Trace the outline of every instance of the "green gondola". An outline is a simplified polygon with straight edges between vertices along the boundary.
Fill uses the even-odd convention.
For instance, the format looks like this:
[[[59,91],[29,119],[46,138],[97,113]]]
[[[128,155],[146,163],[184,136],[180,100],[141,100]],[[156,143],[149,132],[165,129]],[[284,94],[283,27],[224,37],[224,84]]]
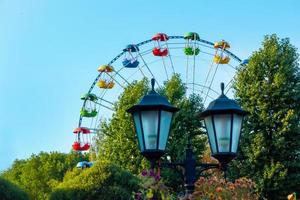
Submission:
[[[184,50],[185,55],[191,56],[194,55],[198,55],[200,51],[200,49],[196,47],[197,48],[189,47],[185,47]]]
[[[200,38],[198,34],[194,32],[189,32],[184,34],[184,39],[196,40],[200,40]]]
[[[80,112],[80,115],[83,117],[95,117],[97,114],[98,113],[96,109],[94,109],[91,111],[88,110],[84,108],[82,108]]]
[[[81,100],[89,100],[94,102],[97,101],[98,98],[95,94],[91,93],[87,93],[81,96]]]

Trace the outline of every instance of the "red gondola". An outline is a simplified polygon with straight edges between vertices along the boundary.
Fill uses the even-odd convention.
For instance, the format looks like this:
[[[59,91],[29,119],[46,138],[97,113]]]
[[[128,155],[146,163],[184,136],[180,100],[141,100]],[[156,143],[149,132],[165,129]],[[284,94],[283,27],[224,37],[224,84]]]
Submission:
[[[88,128],[84,127],[77,127],[79,128],[75,128],[73,132],[73,133],[78,134],[78,133],[89,134],[90,132],[90,130]]]
[[[153,55],[158,56],[167,56],[168,54],[168,49],[167,48],[163,49],[155,47],[152,51],[153,53]]]
[[[72,146],[74,151],[85,151],[89,150],[90,146],[90,139],[89,135],[91,132],[88,128],[84,127],[79,127],[74,129],[73,133],[76,134],[76,138],[75,141]]]
[[[159,33],[155,34],[152,38],[152,40],[157,41],[166,41],[170,38],[165,34],[163,33]]]
[[[72,146],[73,148],[73,150],[78,151],[85,151],[89,150],[90,146],[91,145],[87,143],[82,146],[81,145],[79,142],[74,142]]]
[[[162,33],[159,33],[155,34],[152,38],[153,41],[156,41],[157,45],[153,48],[152,52],[154,56],[167,56],[169,52],[167,47],[165,48],[161,47],[161,45],[162,47],[161,42],[167,43],[166,42],[169,38],[166,34]],[[166,46],[168,45],[166,44],[165,44]]]

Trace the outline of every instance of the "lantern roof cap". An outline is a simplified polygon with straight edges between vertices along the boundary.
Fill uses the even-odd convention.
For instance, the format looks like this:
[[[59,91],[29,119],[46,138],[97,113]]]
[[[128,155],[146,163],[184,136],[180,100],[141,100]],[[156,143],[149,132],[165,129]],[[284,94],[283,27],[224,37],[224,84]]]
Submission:
[[[157,109],[161,109],[172,112],[177,112],[179,109],[171,105],[168,100],[164,97],[160,95],[154,90],[155,80],[156,79],[151,79],[151,83],[152,87],[151,91],[141,99],[141,100],[138,104],[133,106],[127,110],[127,112],[132,113],[136,111],[149,110]]]
[[[248,113],[242,109],[236,101],[228,98],[224,93],[224,83],[221,83],[221,89],[222,93],[218,98],[214,100],[208,105],[207,109],[200,114],[200,117],[203,118],[209,115],[218,114],[223,114],[232,113],[236,114],[245,115]]]

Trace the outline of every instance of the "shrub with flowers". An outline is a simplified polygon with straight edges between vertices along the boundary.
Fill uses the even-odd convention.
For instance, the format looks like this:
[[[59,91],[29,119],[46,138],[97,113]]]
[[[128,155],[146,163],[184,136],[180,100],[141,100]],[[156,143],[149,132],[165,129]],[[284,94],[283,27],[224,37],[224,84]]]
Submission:
[[[287,198],[289,200],[296,200],[296,193],[295,192],[293,193],[288,195]]]
[[[242,200],[240,199],[247,200],[255,200],[259,199],[259,197],[254,191],[255,187],[255,183],[249,179],[245,178],[241,178],[234,181],[236,182],[229,182],[224,179],[213,176],[214,177],[208,178],[200,177],[198,181],[195,184],[195,191],[189,198],[189,199],[194,200]]]
[[[141,174],[140,176],[139,174],[140,182],[140,187],[141,187],[140,191],[135,193],[134,195],[134,199],[137,200],[170,200],[174,199],[171,194],[170,192],[170,188],[164,185],[164,184],[160,176],[159,170],[158,172],[156,172],[152,169],[150,170],[143,170]]]

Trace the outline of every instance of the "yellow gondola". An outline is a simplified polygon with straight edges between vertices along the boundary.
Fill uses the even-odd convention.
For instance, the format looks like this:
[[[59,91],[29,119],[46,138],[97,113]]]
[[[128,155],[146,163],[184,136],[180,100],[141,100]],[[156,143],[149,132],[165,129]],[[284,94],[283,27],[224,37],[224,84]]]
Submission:
[[[214,48],[218,49],[218,48],[222,49],[226,49],[230,48],[230,47],[229,43],[223,40],[218,42],[217,41],[214,45]]]
[[[99,80],[97,84],[99,88],[108,89],[110,89],[114,87],[115,83],[112,81]]]
[[[103,65],[98,68],[98,72],[111,72],[115,69],[111,66],[109,65]]]
[[[218,56],[220,55],[215,55],[214,58],[214,62],[217,64],[228,64],[230,60],[230,58],[228,56],[224,57]]]
[[[105,88],[106,84],[106,81],[104,80],[99,80],[97,84],[99,88]]]

